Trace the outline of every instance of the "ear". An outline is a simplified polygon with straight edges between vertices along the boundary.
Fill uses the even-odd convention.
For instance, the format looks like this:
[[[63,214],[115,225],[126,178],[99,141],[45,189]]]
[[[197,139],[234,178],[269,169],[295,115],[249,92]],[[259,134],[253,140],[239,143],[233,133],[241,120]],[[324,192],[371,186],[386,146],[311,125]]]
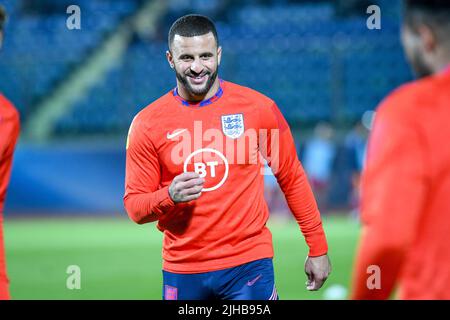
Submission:
[[[168,49],[166,52],[166,57],[169,64],[172,69],[174,68],[174,64],[173,57],[170,51]]]
[[[217,50],[218,61],[218,65],[220,65],[222,52],[222,48],[220,45]]]
[[[428,25],[423,24],[418,27],[418,33],[421,39],[422,39],[423,47],[424,48],[426,52],[431,52],[435,50],[437,45],[437,39],[436,35],[433,31]]]

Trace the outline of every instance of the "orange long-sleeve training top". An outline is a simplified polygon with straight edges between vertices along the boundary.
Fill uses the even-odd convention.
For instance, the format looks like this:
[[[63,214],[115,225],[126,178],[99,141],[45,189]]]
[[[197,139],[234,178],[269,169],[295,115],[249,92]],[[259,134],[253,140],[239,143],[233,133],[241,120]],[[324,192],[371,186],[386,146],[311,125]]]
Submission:
[[[273,256],[272,236],[266,225],[269,214],[268,208],[263,196],[264,181],[263,158],[267,160],[281,187],[310,249],[309,256],[319,256],[327,253],[327,244],[319,212],[303,169],[297,157],[294,141],[287,123],[273,101],[256,91],[223,80],[215,96],[198,104],[191,104],[177,96],[176,88],[148,106],[136,116],[130,128],[127,146],[125,206],[130,217],[137,223],[158,222],[158,229],[164,232],[163,249],[163,270],[180,273],[207,272],[231,267],[255,260]],[[168,193],[169,186],[175,176],[188,171],[195,171],[205,178],[204,189],[199,199],[186,203],[174,204]]]
[[[4,247],[3,226],[3,209],[7,188],[10,178],[13,155],[17,139],[19,135],[19,115],[17,111],[9,101],[4,96],[0,94],[0,300],[5,299],[9,299],[8,286],[8,280],[6,272],[6,267]]]
[[[369,141],[367,161],[362,180],[362,220],[364,225],[355,264],[351,297],[355,299],[385,299],[390,297],[397,283],[399,286],[399,297],[403,299],[450,299],[450,117],[450,67],[443,72],[403,86],[391,94],[378,109],[372,134]]]

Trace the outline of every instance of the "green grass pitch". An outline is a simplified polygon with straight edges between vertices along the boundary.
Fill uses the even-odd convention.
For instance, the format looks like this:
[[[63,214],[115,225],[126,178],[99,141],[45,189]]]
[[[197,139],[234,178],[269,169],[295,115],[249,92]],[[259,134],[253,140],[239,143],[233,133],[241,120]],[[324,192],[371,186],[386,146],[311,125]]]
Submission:
[[[162,235],[153,224],[139,226],[127,219],[117,218],[44,218],[40,219],[6,219],[4,226],[8,272],[10,280],[10,291],[13,299],[161,299],[162,274],[161,269],[161,247]],[[291,222],[283,223],[270,221],[269,226],[273,234],[275,253],[274,261],[276,285],[281,299],[323,299],[329,297],[325,294],[337,286],[348,288],[359,229],[357,221],[344,217],[324,217],[324,226],[328,239],[333,271],[325,286],[319,292],[308,292],[305,288],[306,278],[303,269],[307,248],[297,225]],[[71,265],[78,265],[81,271],[81,289],[67,290],[66,282],[68,277],[67,268]]]

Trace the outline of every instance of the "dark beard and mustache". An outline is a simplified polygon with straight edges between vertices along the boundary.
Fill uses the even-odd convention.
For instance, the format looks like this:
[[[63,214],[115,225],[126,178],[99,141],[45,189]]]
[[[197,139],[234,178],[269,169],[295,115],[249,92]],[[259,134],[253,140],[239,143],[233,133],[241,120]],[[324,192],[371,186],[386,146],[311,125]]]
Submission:
[[[193,88],[189,82],[187,78],[189,76],[196,76],[190,72],[186,74],[183,74],[179,73],[175,68],[176,77],[179,81],[184,87],[187,91],[191,97],[204,96],[208,93],[214,83],[215,79],[217,78],[218,72],[218,68],[212,73],[209,71],[202,73],[202,77],[207,75],[208,77],[207,81],[203,88],[199,89]]]
[[[433,71],[431,67],[427,65],[425,60],[424,55],[421,50],[417,45],[411,45],[407,46],[404,46],[407,60],[414,71],[414,75],[419,79],[432,75]]]
[[[419,52],[414,52],[410,59],[409,59],[413,68],[415,74],[418,79],[422,78],[427,77],[432,75],[433,73],[432,69],[426,64],[423,58],[420,54]]]

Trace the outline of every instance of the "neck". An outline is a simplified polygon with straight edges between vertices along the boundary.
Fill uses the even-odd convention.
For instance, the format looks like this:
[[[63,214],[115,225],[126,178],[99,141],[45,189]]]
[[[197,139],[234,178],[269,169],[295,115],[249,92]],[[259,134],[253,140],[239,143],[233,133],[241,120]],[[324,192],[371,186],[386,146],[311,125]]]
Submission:
[[[177,79],[177,91],[179,96],[184,99],[191,102],[198,102],[212,98],[217,92],[219,88],[220,84],[219,78],[217,76],[213,84],[209,90],[205,95],[192,95]]]

